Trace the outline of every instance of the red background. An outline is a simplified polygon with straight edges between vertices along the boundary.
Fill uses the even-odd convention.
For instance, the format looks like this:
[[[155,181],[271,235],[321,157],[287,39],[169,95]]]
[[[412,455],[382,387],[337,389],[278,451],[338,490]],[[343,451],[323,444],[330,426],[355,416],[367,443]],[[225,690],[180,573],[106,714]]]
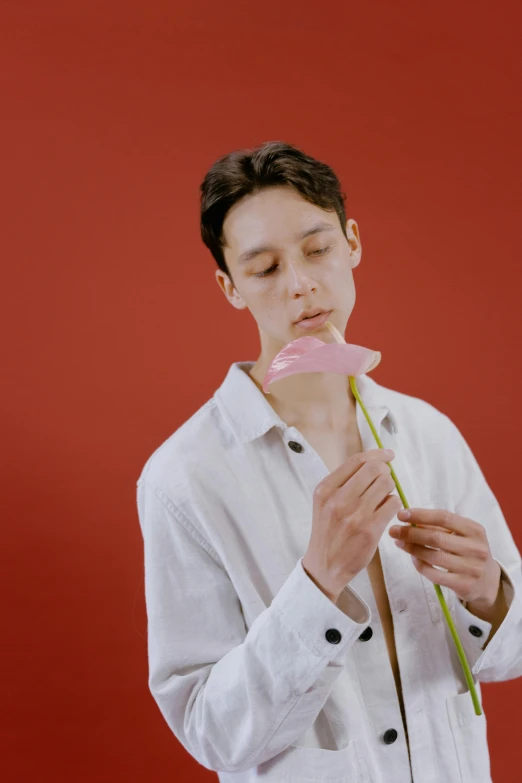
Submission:
[[[346,340],[380,350],[384,358],[373,376],[380,383],[427,400],[454,419],[469,442],[521,548],[520,494],[520,362],[521,56],[519,2],[376,2],[226,3],[111,0],[0,1],[2,199],[3,451],[3,690],[4,781],[68,782],[217,780],[188,755],[169,730],[148,692],[141,536],[135,505],[135,482],[148,455],[215,392],[231,362],[258,358],[258,333],[250,313],[229,306],[214,280],[215,263],[199,239],[198,184],[219,155],[271,139],[284,139],[334,166],[348,195],[347,213],[358,221],[364,254],[355,274],[357,302],[346,333]],[[508,783],[518,779],[522,680],[483,685],[494,781]]]

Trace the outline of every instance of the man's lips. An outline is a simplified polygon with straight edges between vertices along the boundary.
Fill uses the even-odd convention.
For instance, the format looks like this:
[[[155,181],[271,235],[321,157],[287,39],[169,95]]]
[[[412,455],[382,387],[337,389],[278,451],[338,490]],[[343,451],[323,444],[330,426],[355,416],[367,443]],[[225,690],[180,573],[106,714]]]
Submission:
[[[306,316],[294,322],[295,324],[299,323],[304,320],[309,320],[312,318],[314,318],[327,312],[331,312],[332,311],[327,311],[321,310],[317,312],[312,316]]]
[[[331,311],[323,311],[315,316],[308,318],[304,318],[297,322],[295,325],[301,329],[308,331],[324,326],[330,317]]]

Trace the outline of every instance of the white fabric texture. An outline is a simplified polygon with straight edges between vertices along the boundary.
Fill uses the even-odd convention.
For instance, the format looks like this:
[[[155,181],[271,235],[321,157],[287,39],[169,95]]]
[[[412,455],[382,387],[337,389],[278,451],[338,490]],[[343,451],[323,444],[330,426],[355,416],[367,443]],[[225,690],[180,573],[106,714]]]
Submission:
[[[491,783],[485,714],[477,716],[433,584],[416,570],[409,556],[396,547],[386,530],[378,544],[393,622],[411,752],[411,770],[396,688],[381,622],[366,568],[344,588],[336,605],[330,601],[305,573],[301,563],[311,535],[313,490],[329,471],[321,458],[298,430],[281,421],[248,374],[254,362],[235,362],[214,395],[153,452],[137,480],[137,505],[144,546],[145,595],[148,624],[149,688],[167,724],[188,753],[224,783],[327,781],[346,783]],[[470,664],[480,699],[480,682],[508,680],[522,675],[522,559],[499,505],[462,434],[447,416],[425,401],[382,386],[367,375],[357,377],[357,387],[385,447],[396,451],[392,464],[410,506],[446,509],[484,525],[492,552],[501,567],[508,614],[484,651],[492,626],[467,610],[450,588],[442,588]],[[355,412],[364,450],[378,448],[359,403]],[[382,739],[389,728],[398,731],[397,739],[389,745]],[[374,634],[365,642],[358,637],[370,626]],[[288,446],[293,440],[304,448],[299,453]]]

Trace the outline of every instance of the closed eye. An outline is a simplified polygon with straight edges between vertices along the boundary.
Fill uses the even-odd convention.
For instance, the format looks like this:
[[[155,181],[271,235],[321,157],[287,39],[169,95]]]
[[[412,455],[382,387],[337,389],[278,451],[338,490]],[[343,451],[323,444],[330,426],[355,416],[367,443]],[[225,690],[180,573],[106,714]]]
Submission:
[[[277,263],[267,269],[259,273],[254,274],[254,276],[264,277],[273,273],[277,267]],[[320,255],[324,255],[332,246],[327,246],[327,247],[319,249],[310,253],[311,256]]]
[[[277,265],[272,265],[271,267],[264,271],[260,273],[255,273],[254,276],[259,276],[261,277],[266,276],[272,273],[277,267]]]

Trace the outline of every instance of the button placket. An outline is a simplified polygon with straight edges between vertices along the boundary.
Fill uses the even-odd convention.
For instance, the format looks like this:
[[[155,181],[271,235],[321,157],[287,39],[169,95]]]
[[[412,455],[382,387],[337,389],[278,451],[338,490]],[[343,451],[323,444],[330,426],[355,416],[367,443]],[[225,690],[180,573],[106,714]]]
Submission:
[[[292,434],[295,436],[286,442],[289,449],[301,457],[294,463],[304,481],[313,493],[317,485],[329,472],[323,461],[311,445],[306,442],[306,440],[299,431],[292,427],[288,427],[288,434]],[[302,440],[295,440],[296,435]]]
[[[393,564],[389,561],[393,553],[390,547],[392,541],[388,538],[385,542],[380,541],[379,548],[385,582],[387,589],[394,580]],[[377,445],[361,408],[357,402],[357,420],[364,450],[375,449]],[[407,489],[409,474],[407,470],[406,462],[399,453],[392,463],[398,475],[408,477],[401,481],[402,486]],[[366,406],[374,423],[378,434],[381,439],[382,421],[386,412],[381,408]],[[388,745],[393,744],[398,739],[398,733],[396,729],[388,728],[382,736],[382,741]],[[407,606],[407,601],[397,595],[397,613],[403,613]],[[369,626],[358,639],[362,642],[367,641],[373,637],[373,629]],[[384,447],[394,448],[393,443],[382,442]],[[390,521],[387,529],[396,521],[396,518]],[[398,495],[397,488],[393,493]],[[401,584],[396,586],[401,590]]]

